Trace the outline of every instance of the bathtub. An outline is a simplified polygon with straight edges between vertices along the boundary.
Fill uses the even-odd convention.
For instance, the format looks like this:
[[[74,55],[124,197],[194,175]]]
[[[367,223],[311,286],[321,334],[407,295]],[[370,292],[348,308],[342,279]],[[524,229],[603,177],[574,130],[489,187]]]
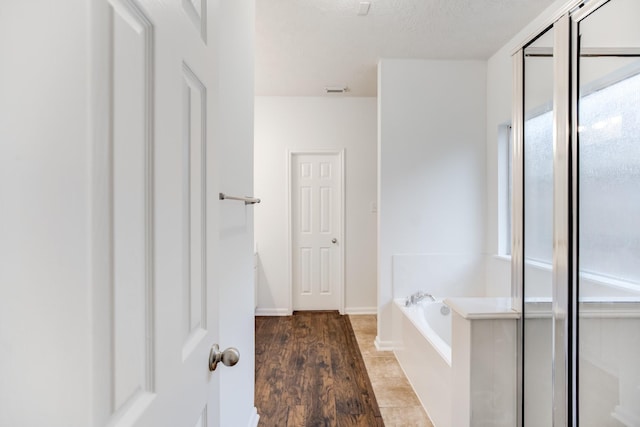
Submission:
[[[451,369],[452,357],[452,315],[450,309],[440,301],[432,302],[424,301],[409,307],[404,307],[404,299],[394,300],[393,319],[394,353],[422,404],[435,426],[452,426],[452,373]]]
[[[436,427],[472,427],[476,426],[511,427],[516,424],[516,367],[517,333],[516,323],[520,314],[511,310],[511,301],[507,298],[456,298],[447,298],[444,302],[421,302],[414,306],[404,307],[404,298],[394,300],[392,311],[394,353],[420,401]]]
[[[441,301],[430,302],[424,301],[409,307],[404,306],[404,301],[400,300],[397,303],[404,314],[421,333],[423,337],[427,340],[449,365],[451,365],[451,339],[452,321],[451,311],[449,307]]]

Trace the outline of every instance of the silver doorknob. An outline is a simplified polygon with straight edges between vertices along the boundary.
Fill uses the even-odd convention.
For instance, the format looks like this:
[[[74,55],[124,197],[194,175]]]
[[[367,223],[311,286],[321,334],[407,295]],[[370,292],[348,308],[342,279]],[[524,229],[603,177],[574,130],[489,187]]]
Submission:
[[[334,238],[330,241],[334,244],[337,243],[337,239],[335,238]]]
[[[235,365],[238,363],[240,356],[239,352],[236,348],[232,347],[228,348],[221,352],[218,344],[214,344],[211,348],[210,352],[209,361],[209,368],[212,373],[216,368],[218,363],[221,362],[226,366],[230,367]]]

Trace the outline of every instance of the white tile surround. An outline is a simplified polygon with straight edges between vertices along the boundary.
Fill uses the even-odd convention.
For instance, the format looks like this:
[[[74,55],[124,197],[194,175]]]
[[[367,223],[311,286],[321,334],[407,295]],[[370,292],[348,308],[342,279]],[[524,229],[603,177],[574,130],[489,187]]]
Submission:
[[[444,301],[453,310],[452,327],[452,398],[457,407],[453,412],[452,425],[460,427],[490,425],[496,427],[511,427],[516,425],[517,383],[517,320],[520,314],[510,309],[510,298],[452,298]]]
[[[418,291],[426,291],[437,297],[470,296],[484,296],[484,267],[483,256],[478,253],[420,253],[416,254],[393,254],[392,259],[392,284],[394,298],[404,297]]]

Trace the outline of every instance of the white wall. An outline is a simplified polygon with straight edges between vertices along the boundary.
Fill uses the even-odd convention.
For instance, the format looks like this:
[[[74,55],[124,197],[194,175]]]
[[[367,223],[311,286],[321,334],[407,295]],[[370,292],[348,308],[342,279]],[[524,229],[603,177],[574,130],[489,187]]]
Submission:
[[[345,308],[347,313],[376,312],[376,214],[370,210],[377,197],[376,170],[376,98],[322,97],[256,97],[255,104],[255,193],[262,201],[255,209],[255,239],[259,255],[258,278],[258,314],[289,314],[290,296],[287,244],[288,233],[287,192],[287,150],[334,149],[345,149],[346,174],[345,178],[346,198]]]
[[[82,65],[89,62],[88,2],[77,0],[65,2],[3,2],[0,17],[0,127],[0,426],[91,426],[91,380],[92,374],[90,304],[90,252],[86,241],[91,229],[88,212],[90,201],[90,174],[87,164],[91,150],[86,141],[89,130],[89,99],[84,88],[89,86],[88,68]]]
[[[474,262],[479,271],[483,271],[482,253],[485,247],[484,239],[485,209],[486,64],[482,61],[390,60],[381,60],[378,71],[379,117],[379,225],[378,345],[385,347],[391,344],[391,301],[394,296],[393,269],[393,257],[403,254],[420,254],[430,260],[449,255],[459,256],[463,259],[475,258]],[[451,290],[451,295],[482,295],[484,291],[484,272],[472,283],[466,283]],[[422,289],[429,291],[429,282]]]

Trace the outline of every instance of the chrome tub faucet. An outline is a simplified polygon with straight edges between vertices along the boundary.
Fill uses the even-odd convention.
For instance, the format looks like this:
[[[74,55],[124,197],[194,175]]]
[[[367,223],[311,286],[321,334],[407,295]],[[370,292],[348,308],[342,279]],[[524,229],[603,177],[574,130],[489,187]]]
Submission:
[[[429,299],[431,301],[435,301],[435,299],[432,294],[420,291],[417,292],[409,296],[405,301],[405,306],[409,306],[414,305],[421,301],[425,299]]]

